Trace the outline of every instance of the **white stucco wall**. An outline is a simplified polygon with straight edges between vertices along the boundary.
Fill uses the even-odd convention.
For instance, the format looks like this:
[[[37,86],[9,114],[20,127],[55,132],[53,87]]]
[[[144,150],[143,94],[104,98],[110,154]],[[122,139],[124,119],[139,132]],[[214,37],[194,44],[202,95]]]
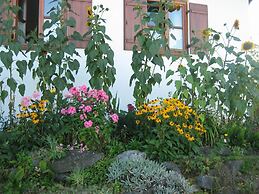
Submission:
[[[130,62],[131,64],[132,51],[123,51],[123,0],[93,0],[93,5],[103,4],[106,7],[110,9],[104,16],[107,20],[107,34],[111,37],[112,41],[110,44],[115,54],[114,58],[116,70],[117,68],[116,82],[112,90],[113,94],[117,93],[120,99],[120,105],[121,109],[126,109],[126,105],[129,103],[134,103],[134,98],[132,97],[133,89],[129,87],[129,79],[132,73]],[[248,0],[190,0],[190,2],[199,3],[208,5],[209,21],[209,27],[213,28],[220,31],[225,31],[223,24],[226,23],[231,27],[236,18],[240,20],[240,31],[236,35],[240,36],[244,40],[248,39],[251,36],[248,29],[250,28],[248,10],[249,12]],[[168,95],[168,92],[173,91],[173,86],[167,87],[164,81],[160,86],[155,87],[153,92],[150,98],[160,97],[164,97]],[[84,69],[85,64],[85,58],[80,58],[81,68],[76,78],[76,86],[88,82]],[[27,88],[26,91],[26,95],[30,95],[35,90],[36,86],[29,74],[24,80]],[[7,110],[7,101],[3,106],[1,103],[1,110]],[[83,50],[79,50],[79,53],[83,55]],[[17,101],[19,101],[20,97],[17,93]],[[169,67],[169,62],[166,62],[166,66]],[[1,75],[1,79],[7,75]],[[22,57],[20,54],[18,58]]]

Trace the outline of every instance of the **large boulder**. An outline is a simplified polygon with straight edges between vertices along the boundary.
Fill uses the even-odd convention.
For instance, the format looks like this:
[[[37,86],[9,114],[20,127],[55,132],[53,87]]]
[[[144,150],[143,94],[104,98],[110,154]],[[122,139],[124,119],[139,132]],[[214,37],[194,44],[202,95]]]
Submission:
[[[180,174],[181,174],[181,171],[178,165],[173,162],[169,161],[167,162],[163,162],[162,164],[166,169],[168,171],[174,171]]]
[[[89,151],[80,152],[79,150],[72,150],[68,152],[68,153],[65,157],[58,160],[55,160],[51,165],[52,170],[54,171],[56,180],[61,181],[65,181],[68,175],[72,172],[78,170],[80,170],[93,166],[93,165],[104,157],[104,154],[102,153],[97,153]]]
[[[204,189],[211,190],[215,187],[215,178],[211,176],[206,175],[204,176],[201,175],[196,178],[197,184],[200,188]]]
[[[126,151],[120,154],[116,157],[119,160],[123,160],[121,161],[129,160],[140,159],[144,159],[146,158],[146,154],[143,152],[141,152],[137,150],[129,150],[127,151]]]

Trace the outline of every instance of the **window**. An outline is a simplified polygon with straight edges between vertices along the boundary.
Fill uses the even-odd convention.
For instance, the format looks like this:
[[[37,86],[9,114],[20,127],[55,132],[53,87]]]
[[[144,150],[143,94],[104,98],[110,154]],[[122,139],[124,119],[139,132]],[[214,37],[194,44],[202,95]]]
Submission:
[[[169,41],[169,46],[173,52],[177,52],[185,50],[188,50],[188,44],[194,35],[192,32],[195,31],[197,37],[201,37],[200,31],[208,27],[208,16],[207,5],[205,5],[190,3],[189,4],[184,0],[176,0],[172,2],[175,2],[179,4],[179,9],[172,11],[167,14],[168,19],[170,19],[174,27],[167,29],[167,34]],[[158,12],[158,8],[152,5],[155,2],[160,0],[142,0],[142,3],[140,5],[134,0],[124,0],[124,50],[131,50],[133,46],[136,42],[135,38],[136,32],[134,32],[134,24],[141,24],[141,19],[136,17],[136,13],[134,9],[135,6],[141,6],[142,10],[147,11],[147,14]],[[150,26],[154,25],[151,20],[146,26]],[[175,39],[168,35],[171,34],[175,37]],[[187,35],[190,31],[189,36]]]
[[[20,9],[16,17],[15,24],[14,24],[19,30],[23,31],[24,35],[27,37],[32,31],[36,31],[37,35],[43,33],[43,27],[44,19],[49,19],[49,12],[53,7],[57,7],[58,3],[61,0],[56,1],[50,0],[11,0],[11,3],[20,7]],[[87,20],[88,15],[87,17],[86,8],[92,5],[92,0],[68,0],[68,2],[71,6],[72,11],[68,11],[64,16],[68,18],[73,16],[76,21],[76,25],[77,24],[75,28],[68,28],[67,35],[71,35],[75,31],[79,32],[80,34],[84,34],[88,30],[85,24]],[[80,48],[84,48],[87,44],[87,40],[82,40],[84,41],[79,41],[75,42],[76,46]],[[29,40],[26,40],[20,36],[15,38],[21,43],[25,43]],[[1,16],[5,19],[5,14]],[[72,41],[74,40],[69,40]]]

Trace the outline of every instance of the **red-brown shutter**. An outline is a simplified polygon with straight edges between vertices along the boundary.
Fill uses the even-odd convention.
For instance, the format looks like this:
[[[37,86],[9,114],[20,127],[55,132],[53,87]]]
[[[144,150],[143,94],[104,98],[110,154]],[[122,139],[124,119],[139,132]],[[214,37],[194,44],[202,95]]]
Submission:
[[[203,30],[208,28],[208,6],[206,5],[201,4],[189,3],[190,23],[190,40],[194,37],[201,39],[202,39],[202,32]]]
[[[74,32],[75,31],[79,32],[82,36],[83,35],[88,31],[89,27],[86,26],[86,25],[88,18],[87,8],[90,7],[92,8],[92,0],[68,0],[68,2],[71,6],[71,11],[68,12],[67,17],[67,18],[72,17],[75,19],[76,23],[76,24],[75,28],[68,28],[68,36],[72,35]],[[77,48],[84,48],[86,47],[89,40],[87,38],[81,41],[77,41],[70,39],[71,42],[74,42]]]
[[[132,50],[133,45],[137,44],[136,43],[135,37],[136,33],[134,30],[134,26],[137,24],[141,25],[141,19],[140,17],[136,17],[137,15],[137,11],[134,10],[134,7],[138,5],[140,5],[143,10],[144,8],[144,11],[147,11],[146,0],[141,1],[141,5],[134,0],[124,0],[124,50]]]
[[[44,18],[44,0],[39,0],[39,12],[38,27],[38,32],[39,36],[41,34],[43,34],[43,30]]]

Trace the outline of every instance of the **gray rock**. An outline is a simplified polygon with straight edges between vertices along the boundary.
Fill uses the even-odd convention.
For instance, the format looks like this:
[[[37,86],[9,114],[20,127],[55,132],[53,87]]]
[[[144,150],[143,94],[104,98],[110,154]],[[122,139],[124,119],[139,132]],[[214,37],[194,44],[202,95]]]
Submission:
[[[56,174],[62,174],[72,172],[76,170],[83,169],[84,169],[93,165],[104,157],[104,154],[102,153],[96,153],[88,151],[82,152],[82,153],[77,150],[71,150],[64,158],[54,161],[51,165],[51,167]]]
[[[116,157],[119,160],[123,160],[121,161],[127,160],[131,160],[143,158],[144,159],[146,158],[146,154],[143,152],[141,152],[137,150],[128,150],[130,151],[126,151],[120,154]]]
[[[196,178],[197,184],[200,188],[205,189],[212,190],[214,188],[215,184],[215,178],[211,176],[205,175],[207,176],[199,176]]]
[[[221,148],[218,152],[218,154],[220,154],[222,156],[227,156],[231,155],[231,150],[229,149],[230,148],[225,147]]]
[[[167,162],[162,163],[162,164],[166,169],[167,171],[171,171],[171,170],[176,172],[180,174],[181,174],[181,171],[177,164],[176,164],[173,162],[169,162],[171,161]]]
[[[237,175],[241,168],[243,164],[243,160],[231,160],[233,161],[228,161],[225,163],[226,167],[230,170],[232,176],[235,177]]]

